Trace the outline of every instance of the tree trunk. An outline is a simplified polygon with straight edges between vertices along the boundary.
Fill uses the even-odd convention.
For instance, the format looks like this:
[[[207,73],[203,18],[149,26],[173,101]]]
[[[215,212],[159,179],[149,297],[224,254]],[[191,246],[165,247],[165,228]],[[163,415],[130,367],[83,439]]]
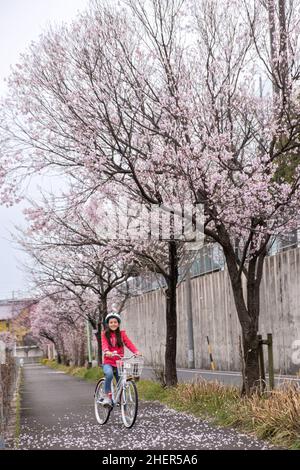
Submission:
[[[77,344],[73,344],[72,348],[71,359],[73,365],[77,367],[78,365],[78,349],[76,345]],[[75,343],[74,340],[73,343]]]
[[[98,316],[97,320],[95,320],[91,318],[89,318],[89,320],[92,326],[93,330],[96,330],[95,336],[97,344],[97,361],[99,368],[102,364],[102,342],[101,337],[103,329],[103,322],[108,312],[107,311],[107,294],[103,294],[105,295],[100,295],[98,307]]]
[[[65,350],[64,343],[63,345],[63,340],[61,340],[61,356],[62,364],[64,365],[68,365],[67,360],[67,356]]]
[[[83,367],[85,363],[85,356],[86,344],[85,340],[84,333],[82,333],[82,338],[80,342],[79,359],[78,363],[79,367]]]
[[[62,364],[62,359],[61,355],[57,350],[57,362],[58,364]]]
[[[251,318],[249,310],[245,308],[244,299],[241,303],[241,291],[239,295],[235,295],[235,303],[242,330],[243,348],[243,353],[245,377],[243,378],[242,393],[248,395],[258,389],[259,385],[259,361],[258,350],[259,344],[257,339],[258,329],[258,312],[256,318]],[[234,290],[237,289],[242,291],[242,287],[241,284],[239,288],[232,286]],[[248,300],[250,300],[249,295],[249,288],[248,291]],[[246,318],[245,312],[248,314]]]
[[[245,376],[243,381],[242,390],[242,394],[250,395],[254,392],[259,390],[260,383],[259,364],[259,343],[257,337],[258,330],[250,325],[246,332],[245,329],[242,329],[243,341],[244,358]]]
[[[69,364],[68,358],[67,358],[66,354],[63,354],[62,357],[62,361],[63,365],[64,365],[68,366]]]
[[[250,394],[255,391],[259,390],[260,385],[259,354],[259,342],[257,337],[259,325],[260,301],[260,288],[262,276],[264,260],[266,255],[266,249],[264,249],[258,257],[252,258],[249,262],[247,284],[247,307],[249,318],[248,324],[243,327],[243,346],[244,350],[245,372],[246,383],[244,383],[242,393]]]
[[[101,366],[102,362],[102,342],[101,338],[103,327],[103,322],[108,312],[107,307],[107,295],[102,295],[100,299],[98,310],[98,316],[97,331],[96,335],[97,345],[97,355],[98,365]]]
[[[252,259],[249,263],[247,278],[247,305],[244,296],[242,281],[242,275],[237,266],[234,251],[229,248],[225,252],[227,265],[232,287],[236,308],[242,331],[243,345],[243,353],[245,376],[243,379],[242,393],[248,395],[259,389],[259,345],[257,337],[258,331],[259,309],[259,297],[263,263],[265,255],[263,254],[258,258]]]
[[[177,385],[176,355],[177,351],[177,306],[176,295],[178,276],[178,264],[177,247],[175,241],[171,241],[169,244],[169,276],[167,280],[166,299],[166,339],[165,362],[165,378],[167,386],[173,386]]]

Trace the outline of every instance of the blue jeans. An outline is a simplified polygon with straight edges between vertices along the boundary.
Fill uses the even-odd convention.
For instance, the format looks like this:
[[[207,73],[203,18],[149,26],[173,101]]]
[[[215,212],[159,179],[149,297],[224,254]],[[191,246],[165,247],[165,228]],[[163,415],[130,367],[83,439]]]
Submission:
[[[118,383],[119,377],[117,368],[112,366],[108,364],[104,364],[103,367],[103,371],[105,376],[104,391],[107,395],[110,391],[111,393],[111,383],[113,379],[113,375],[115,374],[116,380]]]

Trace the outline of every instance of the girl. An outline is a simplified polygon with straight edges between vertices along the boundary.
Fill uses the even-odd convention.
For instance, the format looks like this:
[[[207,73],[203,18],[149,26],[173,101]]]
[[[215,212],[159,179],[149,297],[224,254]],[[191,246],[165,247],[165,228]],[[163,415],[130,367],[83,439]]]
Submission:
[[[124,355],[124,344],[133,354],[140,355],[141,354],[132,342],[128,338],[125,331],[120,329],[121,319],[119,313],[109,313],[105,319],[105,330],[102,334],[102,349],[104,356],[103,370],[105,377],[105,381],[104,388],[105,396],[102,404],[105,406],[111,406],[111,384],[114,373],[117,381],[119,378],[117,368],[116,361],[120,359],[118,356],[114,356],[113,353],[118,354],[123,357]]]

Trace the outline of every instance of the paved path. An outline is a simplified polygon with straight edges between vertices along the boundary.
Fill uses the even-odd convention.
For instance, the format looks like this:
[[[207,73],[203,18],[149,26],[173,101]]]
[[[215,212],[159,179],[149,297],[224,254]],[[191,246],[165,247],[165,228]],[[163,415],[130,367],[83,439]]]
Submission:
[[[184,382],[188,382],[193,381],[197,379],[204,379],[210,381],[218,381],[223,383],[229,385],[241,386],[242,382],[242,377],[241,373],[232,371],[213,371],[198,369],[193,369],[177,368],[178,381]],[[275,387],[282,387],[286,382],[300,385],[300,379],[295,376],[287,375],[275,375]],[[156,378],[152,368],[148,366],[144,366],[143,373],[144,377],[151,379]],[[266,377],[267,384],[268,382],[268,374]]]
[[[171,450],[224,449],[268,449],[267,444],[233,430],[215,427],[204,421],[186,414],[171,410],[156,402],[140,402],[138,417],[135,426],[128,430],[123,426],[119,409],[113,411],[108,423],[104,426],[98,425],[94,417],[93,404],[94,385],[41,365],[26,365],[24,369],[23,384],[21,390],[21,429],[18,449],[100,449],[113,450],[120,449]]]

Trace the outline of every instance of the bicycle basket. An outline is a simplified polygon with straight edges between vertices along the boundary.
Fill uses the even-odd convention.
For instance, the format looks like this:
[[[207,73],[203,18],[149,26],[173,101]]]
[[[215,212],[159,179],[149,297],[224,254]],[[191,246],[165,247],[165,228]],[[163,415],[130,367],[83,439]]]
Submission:
[[[131,376],[135,378],[136,378],[140,377],[143,367],[144,363],[144,359],[141,357],[135,357],[135,358],[120,360],[116,361],[117,366],[119,375],[124,375],[125,371],[127,376]]]

